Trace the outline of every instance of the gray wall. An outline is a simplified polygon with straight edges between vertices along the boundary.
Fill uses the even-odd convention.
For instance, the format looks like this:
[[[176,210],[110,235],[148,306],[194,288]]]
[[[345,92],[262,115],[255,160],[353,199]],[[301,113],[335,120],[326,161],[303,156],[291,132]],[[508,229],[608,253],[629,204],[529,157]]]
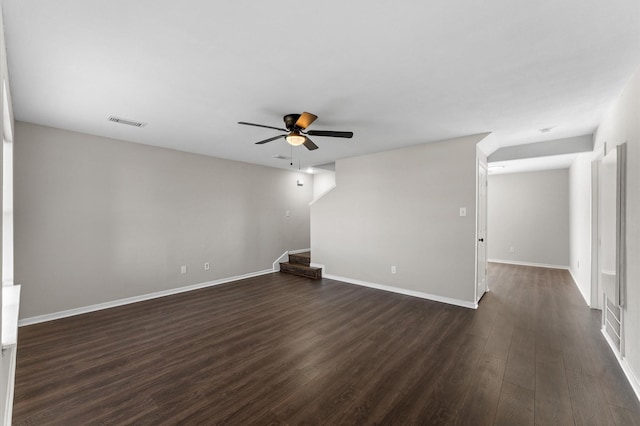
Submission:
[[[566,267],[569,266],[569,176],[568,169],[535,172],[491,175],[488,180],[488,258],[492,260]]]
[[[336,188],[311,206],[311,244],[314,262],[325,265],[327,274],[365,282],[434,295],[475,304],[475,263],[476,145],[485,135],[472,136],[336,161]],[[467,217],[459,217],[459,207],[467,207]],[[391,274],[391,265],[397,266],[397,274]]]
[[[313,187],[311,180],[304,174],[191,154],[18,122],[15,137],[15,278],[22,286],[21,319],[270,269],[274,260],[287,250],[309,248],[309,203],[312,199]],[[298,187],[295,180],[306,177],[304,187]],[[181,265],[188,265],[188,274],[180,274]],[[204,271],[203,262],[211,262],[211,270]]]
[[[313,175],[313,196],[314,200],[321,196],[335,185],[335,172],[331,171],[323,171],[317,173]]]

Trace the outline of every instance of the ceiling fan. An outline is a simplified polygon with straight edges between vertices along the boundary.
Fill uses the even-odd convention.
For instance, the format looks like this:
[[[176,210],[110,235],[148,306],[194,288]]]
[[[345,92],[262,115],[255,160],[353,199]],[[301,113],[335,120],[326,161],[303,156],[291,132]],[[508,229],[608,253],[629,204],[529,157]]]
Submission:
[[[253,123],[243,122],[237,122],[239,124],[267,128],[287,132],[287,134],[283,134],[257,142],[255,144],[264,144],[284,137],[290,145],[296,146],[303,145],[309,150],[314,150],[319,147],[309,139],[307,135],[314,136],[348,138],[353,138],[353,132],[320,130],[306,130],[308,126],[312,124],[317,119],[316,115],[304,111],[302,114],[288,114],[283,117],[286,129]]]

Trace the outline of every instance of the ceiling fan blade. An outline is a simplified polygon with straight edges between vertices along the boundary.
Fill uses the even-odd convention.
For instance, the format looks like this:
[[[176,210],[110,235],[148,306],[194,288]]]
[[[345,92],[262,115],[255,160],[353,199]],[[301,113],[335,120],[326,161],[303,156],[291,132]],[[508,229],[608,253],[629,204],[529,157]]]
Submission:
[[[257,127],[266,128],[287,132],[288,132],[288,130],[280,128],[264,125],[252,123],[244,122],[238,122],[238,124],[245,125],[253,126]]]
[[[307,132],[308,135],[317,136],[333,137],[346,138],[352,138],[353,136],[353,132],[337,131],[314,130],[311,130]]]
[[[256,144],[264,144],[278,139],[286,137],[288,135],[280,135],[267,139],[254,143]]]
[[[307,112],[303,112],[296,122],[295,126],[302,129],[305,129],[311,124],[318,118],[316,115]]]
[[[318,146],[312,141],[307,137],[305,139],[304,146],[309,150],[313,150],[318,149]]]

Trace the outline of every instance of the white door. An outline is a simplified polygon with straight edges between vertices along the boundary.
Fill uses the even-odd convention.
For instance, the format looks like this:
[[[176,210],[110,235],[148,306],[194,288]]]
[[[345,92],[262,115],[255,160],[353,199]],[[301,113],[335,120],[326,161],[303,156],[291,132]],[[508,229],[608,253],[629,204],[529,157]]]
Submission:
[[[477,208],[477,270],[476,275],[477,279],[476,300],[479,301],[488,289],[487,280],[487,252],[486,248],[487,238],[487,165],[478,160],[478,169]]]

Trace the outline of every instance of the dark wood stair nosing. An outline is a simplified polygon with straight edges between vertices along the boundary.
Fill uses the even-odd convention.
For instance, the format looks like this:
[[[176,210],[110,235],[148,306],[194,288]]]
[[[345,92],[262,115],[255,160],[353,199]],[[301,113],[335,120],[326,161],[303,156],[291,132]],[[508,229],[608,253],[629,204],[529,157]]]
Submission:
[[[322,268],[314,267],[306,265],[296,263],[286,262],[280,262],[280,272],[287,273],[310,278],[315,279],[322,279]]]

